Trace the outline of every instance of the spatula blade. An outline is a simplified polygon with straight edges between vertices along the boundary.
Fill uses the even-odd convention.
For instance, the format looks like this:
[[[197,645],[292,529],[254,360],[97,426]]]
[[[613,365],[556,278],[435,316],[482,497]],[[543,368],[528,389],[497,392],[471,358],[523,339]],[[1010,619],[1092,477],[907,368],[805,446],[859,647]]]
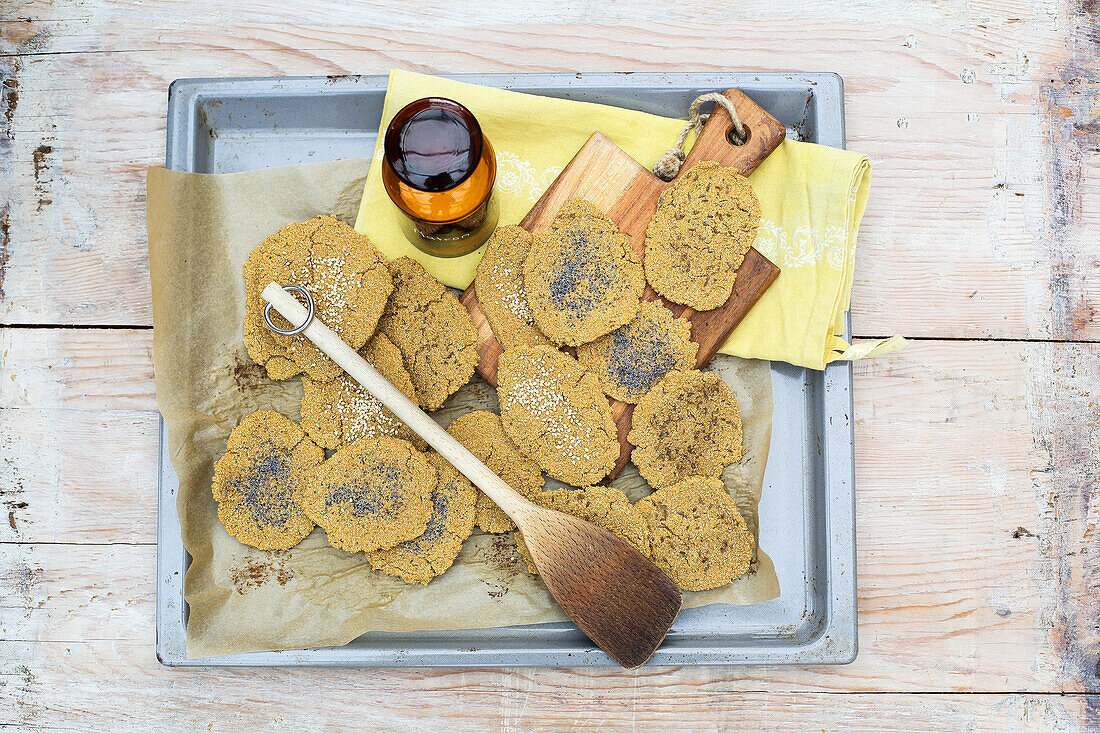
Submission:
[[[598,646],[624,667],[632,669],[643,665],[661,644],[682,607],[682,592],[672,580],[638,550],[604,529],[571,516],[543,509],[536,517],[529,515],[521,527],[528,550],[546,585],[571,620]]]

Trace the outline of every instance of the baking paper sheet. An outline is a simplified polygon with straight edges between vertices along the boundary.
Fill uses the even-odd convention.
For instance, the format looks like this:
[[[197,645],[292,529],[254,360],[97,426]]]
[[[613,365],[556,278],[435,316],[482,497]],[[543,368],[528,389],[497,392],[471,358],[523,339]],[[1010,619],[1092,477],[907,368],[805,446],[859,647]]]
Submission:
[[[188,657],[344,644],[371,630],[406,631],[491,627],[567,620],[538,578],[528,574],[511,536],[476,533],[466,543],[454,566],[426,586],[412,585],[373,570],[363,556],[331,548],[319,528],[292,550],[271,552],[245,547],[224,531],[210,489],[213,464],[223,453],[229,432],[245,416],[256,409],[275,409],[297,421],[302,390],[300,378],[275,383],[247,356],[243,343],[244,289],[241,269],[249,251],[284,224],[328,212],[349,223],[355,218],[369,159],[308,164],[227,175],[197,174],[148,169],[147,220],[153,300],[155,374],[158,405],[166,421],[170,456],[179,480],[178,508],[183,542],[192,559],[184,584],[188,606],[187,649]],[[772,400],[769,363],[719,356],[711,364],[738,396],[744,424],[744,459],[724,472],[725,483],[754,532],[771,427]],[[715,603],[755,603],[777,597],[780,588],[771,561],[761,549],[748,575],[721,589],[685,593],[685,608]],[[496,391],[477,376],[433,415],[442,425],[472,409],[497,409]],[[650,492],[631,465],[614,483],[635,500]]]

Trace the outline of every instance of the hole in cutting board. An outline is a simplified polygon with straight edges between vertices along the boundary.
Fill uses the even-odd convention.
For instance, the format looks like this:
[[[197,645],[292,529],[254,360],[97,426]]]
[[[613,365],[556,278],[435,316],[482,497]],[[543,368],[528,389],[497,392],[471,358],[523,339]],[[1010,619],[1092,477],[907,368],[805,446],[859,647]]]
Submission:
[[[744,137],[740,136],[733,125],[731,124],[727,131],[726,138],[731,145],[738,146],[742,146],[748,142],[751,137],[751,128],[747,126],[744,126]]]

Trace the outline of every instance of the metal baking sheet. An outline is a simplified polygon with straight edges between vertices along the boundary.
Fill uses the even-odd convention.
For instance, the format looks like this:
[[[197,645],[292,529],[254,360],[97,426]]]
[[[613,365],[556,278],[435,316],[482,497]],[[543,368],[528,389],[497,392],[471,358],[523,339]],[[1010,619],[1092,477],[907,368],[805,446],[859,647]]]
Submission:
[[[851,364],[841,361],[820,372],[773,363],[774,424],[760,512],[760,544],[774,561],[782,596],[769,602],[745,606],[713,605],[684,611],[650,665],[759,664],[833,664],[853,661],[857,648]],[[227,173],[303,162],[371,156],[383,107],[387,76],[352,76],[176,80],[169,90],[166,164],[169,169],[207,173]],[[188,659],[185,654],[186,607],[182,584],[189,558],[182,545],[176,507],[177,480],[168,457],[162,421],[158,534],[157,653],[161,663],[173,666],[567,666],[610,665],[615,663],[569,624],[413,633],[367,633],[345,646]],[[843,87],[839,75],[823,73],[460,74],[456,79],[531,93],[601,103],[680,118],[698,94],[734,87],[742,90],[785,124],[789,138],[844,147]]]

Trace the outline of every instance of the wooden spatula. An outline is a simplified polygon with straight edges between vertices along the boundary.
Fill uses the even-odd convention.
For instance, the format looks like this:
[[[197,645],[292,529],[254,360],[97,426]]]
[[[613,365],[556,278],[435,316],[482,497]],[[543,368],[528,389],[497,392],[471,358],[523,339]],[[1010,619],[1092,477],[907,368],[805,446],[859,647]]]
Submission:
[[[352,349],[293,296],[274,282],[266,286],[261,294],[290,324],[307,324],[301,332],[495,502],[521,529],[532,559],[548,589],[569,617],[591,640],[625,668],[636,668],[647,661],[666,636],[683,603],[679,587],[638,550],[604,529],[571,516],[537,506],[512,489]]]

